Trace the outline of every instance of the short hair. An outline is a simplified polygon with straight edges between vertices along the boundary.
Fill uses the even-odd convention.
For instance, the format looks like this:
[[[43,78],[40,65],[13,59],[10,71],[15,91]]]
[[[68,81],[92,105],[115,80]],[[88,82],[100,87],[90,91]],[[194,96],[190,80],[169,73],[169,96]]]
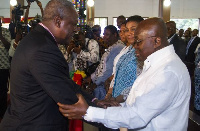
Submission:
[[[119,36],[119,35],[116,27],[112,25],[109,25],[105,27],[105,30],[109,29],[112,34],[114,35],[116,32],[118,38]]]
[[[121,15],[117,17],[117,19],[121,19],[125,21],[126,20],[125,16]]]
[[[127,19],[125,24],[129,22],[135,22],[139,23],[144,20],[141,16],[137,15],[133,15],[135,16],[131,16]]]
[[[167,21],[166,24],[170,24],[171,26],[172,27],[176,29],[176,25],[175,21]]]
[[[66,0],[50,0],[47,4],[45,8],[44,9],[43,20],[50,20],[54,18],[56,16],[58,16],[62,18],[62,19],[65,18],[69,17],[71,10],[75,8],[74,7],[72,3]]]
[[[93,33],[94,32],[101,31],[101,29],[100,25],[94,25],[92,28]]]

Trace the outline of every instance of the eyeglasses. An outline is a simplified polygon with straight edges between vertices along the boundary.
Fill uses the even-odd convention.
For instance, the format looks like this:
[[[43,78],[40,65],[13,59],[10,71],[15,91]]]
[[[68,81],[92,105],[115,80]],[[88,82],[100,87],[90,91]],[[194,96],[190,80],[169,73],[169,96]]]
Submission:
[[[150,36],[148,37],[147,37],[144,39],[138,39],[138,37],[135,37],[134,40],[134,45],[139,46],[143,40],[144,41],[146,39],[151,38],[156,38],[158,36]]]

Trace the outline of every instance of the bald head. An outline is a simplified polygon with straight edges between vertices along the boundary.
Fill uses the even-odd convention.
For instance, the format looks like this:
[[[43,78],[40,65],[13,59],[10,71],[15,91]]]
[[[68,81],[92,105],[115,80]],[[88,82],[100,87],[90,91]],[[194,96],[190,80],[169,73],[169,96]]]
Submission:
[[[158,50],[163,48],[167,46],[168,46],[167,35],[167,29],[165,24],[163,20],[159,18],[152,18],[145,20],[139,23],[139,24],[136,29],[135,34],[135,42],[136,56],[137,56],[139,61],[143,61],[146,60],[147,57]]]
[[[42,23],[48,28],[55,38],[56,42],[60,44],[65,44],[69,42],[74,34],[77,30],[76,26],[77,26],[78,19],[78,15],[72,3],[66,0],[50,0],[47,4],[44,10],[43,18]]]
[[[147,19],[141,22],[140,23],[137,28],[136,31],[135,35],[136,34],[141,33],[147,36],[147,37],[150,36],[156,36],[156,37],[161,39],[161,44],[165,46],[168,45],[167,38],[167,30],[166,25],[162,19],[160,18],[150,18],[148,19]]]
[[[75,11],[74,7],[72,3],[66,0],[50,0],[47,4],[44,10],[43,21],[53,20],[55,16],[58,16],[63,19],[66,18],[70,17],[70,13],[72,12],[76,12]]]

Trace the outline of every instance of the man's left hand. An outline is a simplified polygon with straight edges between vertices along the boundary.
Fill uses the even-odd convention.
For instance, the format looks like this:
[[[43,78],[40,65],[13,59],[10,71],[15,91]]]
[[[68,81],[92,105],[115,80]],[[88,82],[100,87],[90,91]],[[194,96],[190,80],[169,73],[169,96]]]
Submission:
[[[88,108],[89,107],[83,96],[81,94],[77,94],[77,96],[79,100],[78,102],[72,105],[63,104],[59,103],[57,103],[59,107],[59,111],[66,117],[68,117],[68,119],[83,119],[84,114],[85,115]]]

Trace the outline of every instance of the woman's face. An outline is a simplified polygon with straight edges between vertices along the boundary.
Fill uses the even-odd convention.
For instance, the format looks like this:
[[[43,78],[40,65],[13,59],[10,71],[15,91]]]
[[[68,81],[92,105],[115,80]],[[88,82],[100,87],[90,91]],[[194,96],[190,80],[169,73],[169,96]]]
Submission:
[[[126,30],[125,24],[122,24],[120,30],[119,34],[120,38],[123,43],[127,43],[127,41],[125,35],[125,28]]]
[[[130,21],[126,23],[125,36],[127,41],[127,45],[133,44],[132,45],[134,44],[134,33],[136,29],[136,28],[138,25],[138,23],[133,21]]]

